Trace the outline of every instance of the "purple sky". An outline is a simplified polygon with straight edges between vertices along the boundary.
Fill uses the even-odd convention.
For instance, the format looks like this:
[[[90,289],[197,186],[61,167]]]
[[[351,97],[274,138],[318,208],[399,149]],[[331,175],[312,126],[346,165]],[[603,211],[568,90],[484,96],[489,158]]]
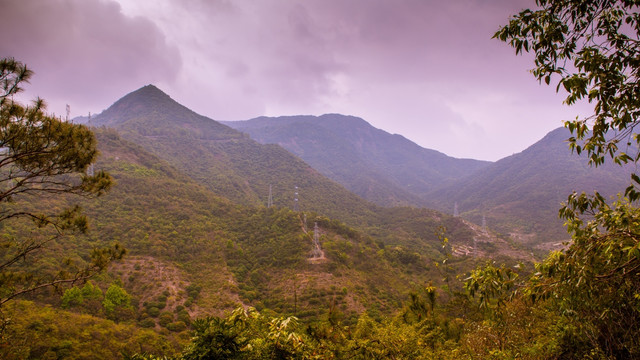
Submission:
[[[563,96],[555,94],[555,86],[539,85],[528,71],[533,65],[530,55],[517,57],[509,46],[490,37],[515,12],[534,5],[532,0],[304,0],[0,0],[0,57],[13,56],[36,71],[25,93],[26,98],[42,97],[49,103],[49,111],[64,116],[66,103],[71,106],[71,117],[101,112],[120,97],[147,84],[155,84],[174,99],[197,112],[217,120],[241,120],[264,115],[340,113],[362,117],[376,127],[409,138],[424,147],[438,150],[452,156],[494,160],[519,152],[567,120],[586,114],[587,106],[580,108],[562,106]]]

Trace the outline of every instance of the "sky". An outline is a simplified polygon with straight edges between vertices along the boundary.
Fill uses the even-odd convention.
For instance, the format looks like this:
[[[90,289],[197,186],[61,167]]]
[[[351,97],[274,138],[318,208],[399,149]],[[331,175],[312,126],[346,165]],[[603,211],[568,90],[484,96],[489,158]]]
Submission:
[[[533,67],[532,55],[517,56],[510,46],[491,37],[512,15],[534,5],[534,0],[95,0],[0,0],[0,57],[13,57],[23,62],[35,72],[20,99],[43,98],[48,104],[48,111],[64,117],[68,103],[72,117],[99,113],[129,92],[152,83],[180,103],[214,120],[244,120],[261,116],[337,113],[356,116],[387,132],[400,134],[424,147],[440,151],[450,156],[494,161],[525,149],[565,121],[588,115],[589,105],[563,106],[564,95],[555,93],[555,86],[540,85],[528,71]]]

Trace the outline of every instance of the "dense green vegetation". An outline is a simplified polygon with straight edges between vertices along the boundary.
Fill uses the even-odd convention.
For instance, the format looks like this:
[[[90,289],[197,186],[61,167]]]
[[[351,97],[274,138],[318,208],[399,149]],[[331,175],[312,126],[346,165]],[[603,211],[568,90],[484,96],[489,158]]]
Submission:
[[[554,252],[529,275],[521,267],[497,266],[490,264],[476,268],[464,281],[465,292],[452,291],[440,292],[434,287],[427,285],[412,292],[396,315],[377,322],[362,314],[355,323],[346,321],[333,311],[319,321],[304,324],[292,317],[266,316],[251,309],[238,309],[224,317],[207,317],[196,322],[191,342],[176,359],[207,358],[242,359],[277,358],[301,359],[334,358],[473,359],[477,358],[496,359],[634,359],[640,355],[638,339],[640,303],[637,295],[640,258],[637,237],[640,212],[623,201],[611,208],[603,202],[594,218],[586,223],[569,211],[563,215],[570,221],[574,242],[565,252]],[[587,198],[575,198],[578,204]],[[154,358],[140,354],[137,358]]]
[[[0,358],[8,360],[21,359],[114,359],[121,358],[123,354],[131,354],[143,352],[150,352],[160,355],[171,355],[179,352],[178,343],[168,341],[166,337],[154,331],[129,324],[120,324],[95,316],[60,310],[49,306],[42,306],[32,302],[19,300],[8,304],[2,313],[5,317],[11,319],[11,323],[3,329],[0,351]]]

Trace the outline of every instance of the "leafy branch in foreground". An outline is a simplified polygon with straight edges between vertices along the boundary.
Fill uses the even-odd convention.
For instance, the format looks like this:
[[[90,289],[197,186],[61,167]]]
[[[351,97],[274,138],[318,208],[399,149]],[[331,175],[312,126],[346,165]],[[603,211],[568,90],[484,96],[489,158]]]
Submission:
[[[517,54],[532,51],[535,55],[535,67],[531,72],[540,81],[549,84],[553,76],[559,77],[557,92],[562,88],[568,92],[565,103],[571,105],[584,98],[594,105],[594,114],[585,119],[565,122],[566,126],[576,135],[570,139],[570,147],[578,153],[585,151],[594,165],[602,164],[606,156],[611,156],[616,163],[637,162],[640,158],[637,148],[640,139],[634,131],[640,115],[640,82],[640,15],[637,11],[640,2],[636,0],[574,0],[570,1],[548,0],[536,0],[539,10],[524,10],[510,20],[509,24],[500,29],[494,36],[515,48]],[[627,151],[636,151],[630,156]]]
[[[533,74],[540,81],[550,85],[552,77],[560,77],[556,90],[564,89],[568,94],[564,102],[570,106],[583,98],[594,105],[594,114],[588,117],[564,122],[573,135],[569,140],[569,148],[579,154],[586,152],[592,165],[600,166],[608,156],[617,164],[637,163],[640,159],[640,137],[636,130],[640,117],[640,19],[638,0],[536,0],[537,10],[522,10],[493,36],[515,47],[516,53],[533,52],[535,56]],[[564,357],[586,358],[597,355],[606,358],[637,358],[640,354],[640,280],[640,211],[634,203],[640,199],[640,176],[631,174],[631,183],[624,191],[626,198],[610,204],[597,192],[592,196],[572,193],[559,214],[565,221],[573,240],[564,251],[553,252],[536,270],[523,292],[532,301],[545,304],[560,320],[555,329],[560,329],[557,343]]]
[[[105,268],[111,260],[121,258],[125,252],[117,243],[113,248],[94,249],[87,264],[79,266],[66,259],[61,270],[53,274],[40,274],[29,265],[46,246],[56,242],[68,233],[86,233],[89,222],[76,205],[64,210],[47,209],[53,213],[45,214],[43,205],[45,197],[72,194],[83,196],[100,196],[112,186],[112,180],[108,173],[101,171],[87,175],[86,170],[96,159],[98,154],[94,134],[85,126],[65,122],[46,114],[44,101],[38,99],[30,106],[25,106],[13,100],[13,96],[22,90],[21,84],[28,81],[33,74],[24,64],[11,58],[0,59],[0,224],[4,228],[0,242],[3,251],[0,255],[0,306],[15,297],[41,288],[80,281]],[[33,230],[27,235],[23,231],[16,234],[8,231],[6,225],[21,221],[31,222]]]
[[[625,200],[620,200],[609,206],[599,194],[591,198],[585,195],[573,194],[569,199],[569,205],[560,211],[573,235],[573,243],[563,252],[554,252],[542,263],[537,265],[536,272],[529,282],[529,297],[535,301],[544,301],[553,304],[565,325],[569,329],[593,349],[600,349],[603,353],[616,358],[635,358],[640,355],[640,277],[640,210]],[[585,212],[589,215],[586,220],[579,216]]]

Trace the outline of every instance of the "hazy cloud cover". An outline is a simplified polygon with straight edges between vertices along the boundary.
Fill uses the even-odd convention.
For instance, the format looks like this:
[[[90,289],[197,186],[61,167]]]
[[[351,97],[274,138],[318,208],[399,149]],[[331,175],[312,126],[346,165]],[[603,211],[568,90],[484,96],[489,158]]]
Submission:
[[[24,62],[35,72],[30,85],[26,85],[29,94],[42,97],[50,104],[50,110],[62,116],[66,102],[74,108],[97,111],[133,89],[150,82],[161,84],[174,82],[181,65],[180,49],[167,43],[161,30],[151,21],[142,17],[129,17],[122,14],[120,6],[116,3],[99,1],[33,0],[2,0],[0,15],[0,33],[4,34],[0,45],[0,57],[10,56]]]
[[[71,105],[72,116],[98,112],[129,92],[151,82],[194,111],[218,120],[241,120],[263,115],[321,114],[334,112],[362,117],[380,129],[403,135],[421,145],[453,156],[495,160],[524,149],[565,120],[575,118],[580,109],[561,106],[562,96],[555,94],[553,87],[539,85],[527,71],[532,65],[531,57],[516,57],[510,47],[490,37],[513,13],[534,5],[532,0],[306,0],[0,0],[1,57],[12,56],[28,64],[36,73],[26,95],[42,97],[50,103],[50,110],[62,115],[66,103]]]

